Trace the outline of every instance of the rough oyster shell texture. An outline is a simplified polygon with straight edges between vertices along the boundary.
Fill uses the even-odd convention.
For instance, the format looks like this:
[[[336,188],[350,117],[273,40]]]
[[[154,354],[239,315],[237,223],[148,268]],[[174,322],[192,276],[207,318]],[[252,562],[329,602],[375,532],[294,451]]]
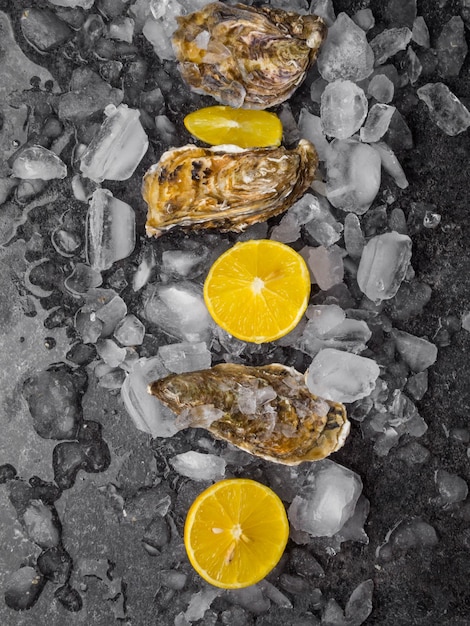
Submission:
[[[276,105],[288,99],[304,79],[306,73],[315,60],[320,46],[326,36],[327,28],[321,17],[313,15],[302,15],[266,6],[257,8],[240,4],[232,6],[214,1],[201,10],[178,18],[178,27],[173,36],[173,45],[182,77],[195,92],[211,95],[219,102],[235,107],[262,109]]]
[[[214,435],[266,460],[289,465],[296,465],[302,462],[319,460],[342,447],[350,429],[344,405],[316,397],[306,387],[304,376],[292,368],[277,364],[255,367],[223,363],[206,370],[168,376],[150,384],[148,390],[178,415],[176,423],[179,428],[193,427],[204,428]]]
[[[306,140],[301,140],[296,149],[288,150],[283,147],[259,149],[242,149],[236,146],[197,147],[191,144],[165,152],[156,165],[152,166],[144,176],[142,194],[148,205],[146,231],[149,236],[158,236],[177,225],[193,229],[216,228],[222,231],[241,231],[250,225],[265,220],[286,210],[307,190],[313,180],[318,159],[314,146]]]

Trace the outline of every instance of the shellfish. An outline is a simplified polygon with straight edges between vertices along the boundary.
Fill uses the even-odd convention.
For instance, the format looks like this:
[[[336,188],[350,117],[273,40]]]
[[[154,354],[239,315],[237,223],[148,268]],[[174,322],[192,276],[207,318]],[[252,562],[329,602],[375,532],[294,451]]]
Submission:
[[[307,190],[313,180],[318,162],[317,152],[308,140],[301,140],[296,148],[288,151],[285,147],[254,149],[243,149],[236,146],[217,146],[210,148],[201,148],[191,144],[165,152],[157,164],[151,167],[144,176],[142,194],[148,205],[146,231],[149,236],[158,236],[177,225],[194,229],[217,228],[223,231],[241,231],[250,225],[265,220],[286,210]]]
[[[288,99],[301,83],[316,58],[320,46],[326,37],[327,27],[323,20],[315,15],[303,15],[265,6],[255,7],[238,4],[231,6],[216,1],[205,6],[202,10],[177,18],[178,26],[172,40],[182,77],[196,93],[212,95],[219,102],[235,107],[262,109],[276,105]]]
[[[296,465],[302,462],[319,460],[342,447],[349,432],[350,426],[344,405],[319,398],[310,392],[305,383],[303,375],[292,368],[279,364],[256,367],[223,363],[206,370],[168,376],[150,384],[147,390],[177,414],[176,425],[179,429],[190,427],[204,428],[216,437],[227,441],[252,454],[274,462],[289,465]]]

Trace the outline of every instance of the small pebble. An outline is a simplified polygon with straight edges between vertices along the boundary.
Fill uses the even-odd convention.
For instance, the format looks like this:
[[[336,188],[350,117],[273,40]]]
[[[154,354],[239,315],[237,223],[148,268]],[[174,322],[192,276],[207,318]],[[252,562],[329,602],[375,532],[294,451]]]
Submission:
[[[0,484],[5,484],[6,482],[15,478],[17,474],[16,469],[12,465],[7,463],[0,466]]]
[[[83,602],[81,597],[77,590],[66,584],[55,591],[54,595],[57,600],[61,603],[64,608],[70,612],[77,612],[81,610],[83,605]]]
[[[110,452],[108,447],[104,440],[100,439],[89,443],[69,442],[64,442],[57,445],[53,451],[53,458],[54,480],[61,489],[67,489],[73,486],[78,472],[81,469],[87,472],[96,473],[104,471],[109,467],[110,461]]]
[[[28,404],[33,421],[33,425],[37,433],[45,439],[71,439],[75,438],[82,414],[81,403],[81,394],[83,389],[78,384],[79,380],[66,364],[61,364],[49,369],[42,371],[25,381],[23,387],[23,394]]]
[[[34,567],[26,566],[17,570],[9,579],[6,584],[4,597],[6,605],[13,610],[20,611],[30,609],[38,599],[45,583],[45,579],[38,572]]]
[[[143,540],[144,542],[154,548],[161,548],[169,543],[170,539],[170,530],[165,519],[159,515],[157,515],[146,528]],[[166,585],[170,587],[172,585]]]
[[[65,584],[69,578],[72,570],[73,565],[72,558],[64,548],[57,546],[48,549],[41,553],[37,561],[37,566],[46,579],[51,581],[55,584]]]

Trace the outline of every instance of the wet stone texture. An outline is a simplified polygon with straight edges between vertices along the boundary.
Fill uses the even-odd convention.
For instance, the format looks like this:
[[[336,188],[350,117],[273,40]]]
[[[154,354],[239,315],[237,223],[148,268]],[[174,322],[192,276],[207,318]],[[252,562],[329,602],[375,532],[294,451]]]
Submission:
[[[145,235],[146,206],[140,194],[143,175],[165,150],[194,141],[183,127],[184,115],[216,101],[193,93],[178,74],[168,35],[177,15],[202,8],[203,1],[0,0],[0,624],[4,626],[172,625],[253,626],[299,625],[467,626],[470,612],[469,392],[470,362],[470,277],[468,195],[470,77],[468,0],[350,0],[314,1],[311,6],[330,24],[340,15],[331,43],[289,101],[274,109],[284,119],[286,147],[294,148],[299,136],[318,139],[321,164],[310,197],[308,223],[301,205],[278,217],[242,235],[173,231],[152,242]],[[358,368],[347,411],[353,426],[345,446],[328,459],[329,476],[344,476],[331,492],[350,519],[336,533],[327,509],[321,510],[324,536],[314,536],[297,523],[279,565],[258,586],[228,593],[206,585],[189,565],[182,538],[185,517],[192,500],[211,483],[204,465],[193,481],[181,460],[197,458],[203,464],[217,456],[227,477],[249,477],[271,486],[291,510],[322,500],[308,463],[293,467],[275,465],[214,439],[205,429],[175,430],[171,412],[145,393],[147,372],[153,379],[225,361],[254,366],[278,362],[302,372],[339,350],[377,362],[380,372],[373,382]],[[269,345],[244,344],[209,324],[199,293],[210,264],[237,239],[282,237],[305,257],[316,280],[306,317],[289,336]],[[342,78],[355,81],[368,111],[379,102],[397,108],[375,151],[360,131],[329,146],[321,123],[354,125],[347,111],[321,105]],[[337,194],[353,165],[343,151],[344,171],[329,172],[339,160],[336,144],[359,146],[361,165],[348,182],[354,201]],[[359,74],[343,76],[344,60],[331,53],[357,42],[366,61]],[[99,170],[83,178],[80,160],[97,136],[106,144],[91,155]],[[90,200],[99,188],[108,222],[98,234]],[[129,119],[108,133],[106,106],[129,108]],[[373,65],[367,43],[379,36],[381,63]],[[303,10],[309,3],[277,0],[271,6]],[[127,206],[125,223],[117,217],[112,198]],[[342,386],[342,369],[333,367],[329,385]],[[353,493],[346,487],[346,474],[355,476]],[[90,254],[111,261],[92,266]],[[174,436],[151,438],[152,429]],[[396,243],[411,240],[405,254]],[[384,240],[392,246],[384,258]]]

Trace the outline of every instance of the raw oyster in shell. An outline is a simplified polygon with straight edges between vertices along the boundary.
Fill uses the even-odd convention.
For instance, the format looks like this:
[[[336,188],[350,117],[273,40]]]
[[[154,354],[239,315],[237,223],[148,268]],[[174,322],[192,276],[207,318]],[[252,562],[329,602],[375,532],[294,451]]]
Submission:
[[[344,405],[322,399],[312,394],[306,386],[303,375],[293,369],[280,364],[253,367],[235,364],[219,364],[209,369],[188,373],[171,375],[149,384],[149,391],[178,415],[175,423],[180,429],[188,427],[204,428],[214,435],[264,459],[288,465],[296,465],[302,462],[319,460],[342,447],[349,432],[350,427]]]
[[[191,144],[165,152],[157,164],[151,167],[144,176],[142,194],[148,205],[146,231],[149,236],[158,236],[177,225],[194,229],[217,228],[222,231],[241,231],[252,224],[263,221],[288,209],[308,188],[313,180],[318,162],[317,154],[313,145],[306,140],[301,140],[296,149],[288,150],[283,147],[255,149],[243,149],[236,146],[217,146],[210,148],[201,148]]]
[[[205,6],[202,10],[177,18],[178,27],[173,36],[173,45],[182,77],[195,92],[213,96],[219,102],[235,107],[262,109],[276,105],[288,99],[304,79],[307,71],[315,60],[320,46],[326,37],[327,27],[320,17],[313,15],[304,15],[264,6],[258,8],[241,4],[230,6],[217,1]]]

